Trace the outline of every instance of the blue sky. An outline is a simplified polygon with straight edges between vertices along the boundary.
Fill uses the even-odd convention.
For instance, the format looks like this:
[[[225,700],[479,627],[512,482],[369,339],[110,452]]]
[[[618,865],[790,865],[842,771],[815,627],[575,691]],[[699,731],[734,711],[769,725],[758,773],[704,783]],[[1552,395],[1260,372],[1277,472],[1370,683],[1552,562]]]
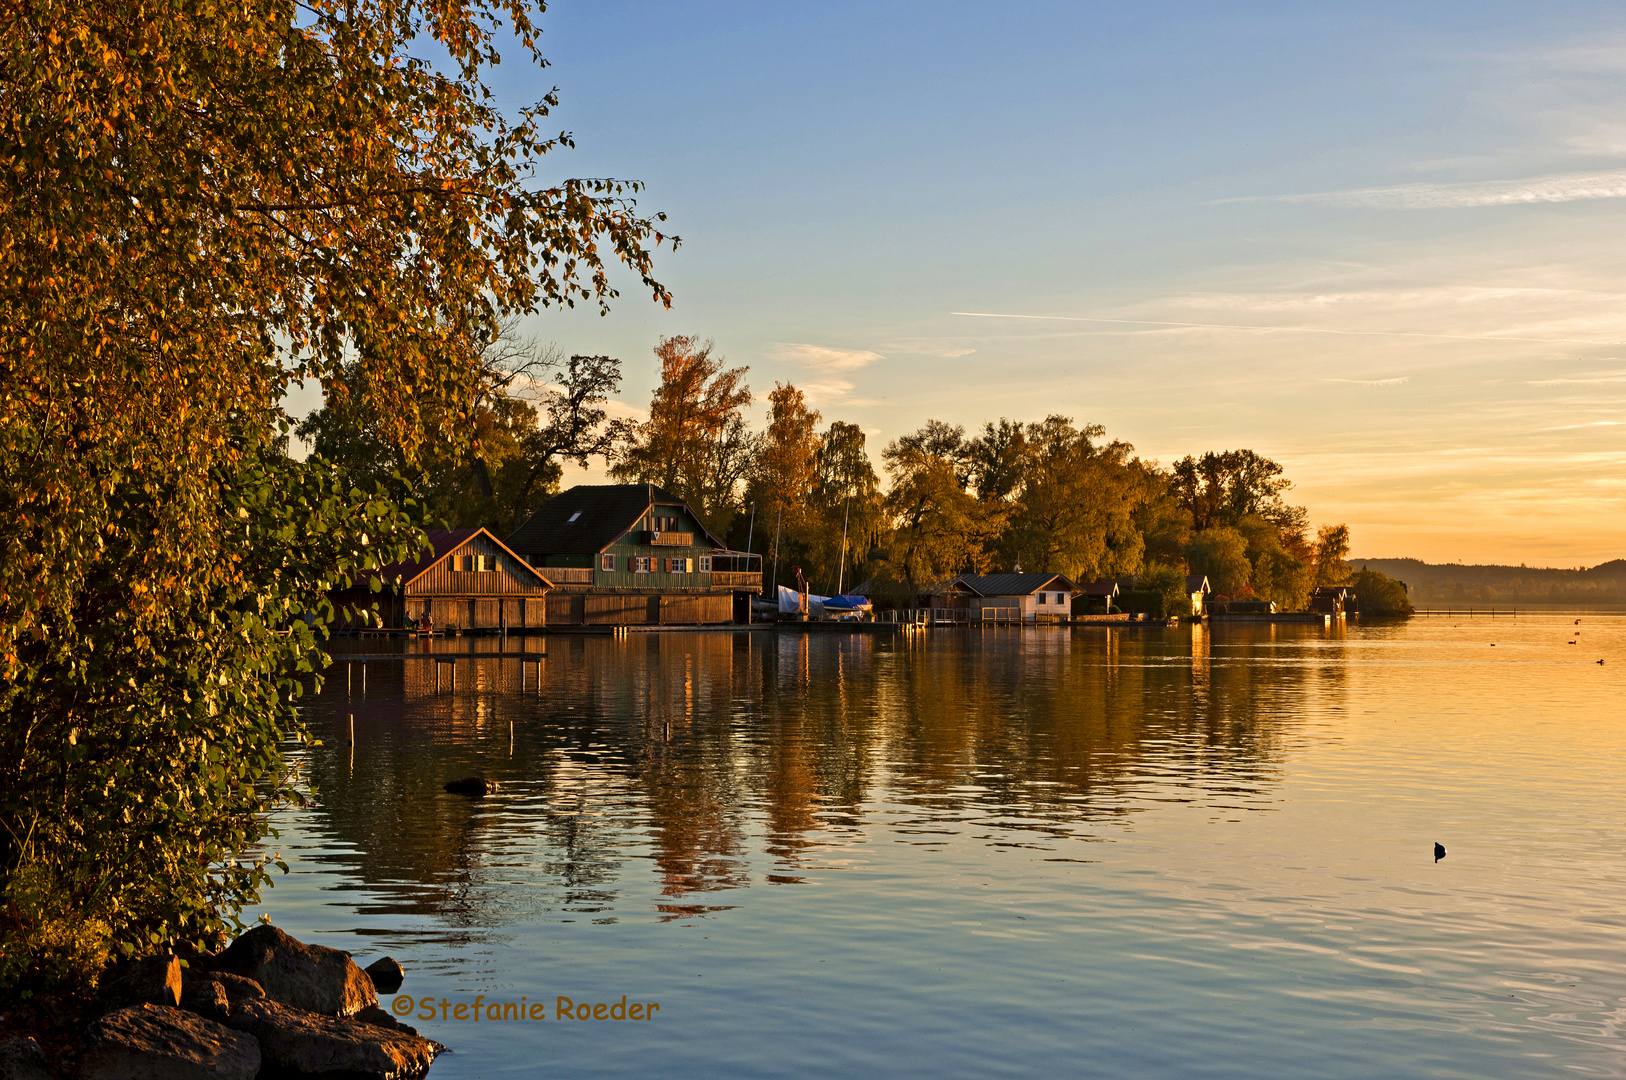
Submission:
[[[629,406],[647,404],[659,334],[708,336],[760,394],[786,379],[806,388],[825,418],[860,422],[874,450],[932,417],[964,424],[1058,413],[1095,423],[1166,463],[1186,453],[1248,446],[1283,462],[1314,522],[1347,521],[1357,554],[1578,565],[1626,555],[1626,246],[1626,19],[1604,4],[688,4],[561,1],[542,18],[549,70],[503,67],[495,85],[509,103],[561,88],[556,124],[575,133],[579,148],[549,163],[561,175],[609,175],[648,181],[644,208],[665,210],[685,246],[658,264],[677,301],[666,313],[627,283],[613,314],[542,314],[526,328],[568,352],[611,353],[625,360]]]

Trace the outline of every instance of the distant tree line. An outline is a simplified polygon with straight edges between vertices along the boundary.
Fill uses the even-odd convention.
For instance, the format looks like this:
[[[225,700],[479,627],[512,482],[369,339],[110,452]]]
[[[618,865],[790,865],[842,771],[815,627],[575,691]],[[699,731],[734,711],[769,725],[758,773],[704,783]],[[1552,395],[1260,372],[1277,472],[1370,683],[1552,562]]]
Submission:
[[[774,385],[761,431],[752,428],[746,367],[728,367],[711,342],[692,336],[663,337],[654,350],[661,372],[645,423],[609,419],[604,405],[622,382],[618,359],[570,356],[517,342],[510,326],[480,361],[481,374],[461,405],[472,436],[454,452],[421,454],[414,465],[375,433],[374,419],[333,397],[298,428],[320,455],[364,478],[388,478],[451,525],[484,525],[504,536],[559,487],[561,461],[602,457],[615,480],[656,484],[683,498],[733,547],[763,554],[768,585],[790,582],[797,567],[818,592],[864,587],[880,600],[899,604],[957,573],[1017,569],[1061,573],[1078,583],[1123,577],[1177,609],[1187,573],[1206,574],[1215,593],[1234,600],[1270,600],[1283,610],[1304,610],[1315,586],[1355,583],[1346,525],[1323,525],[1311,536],[1306,509],[1286,501],[1292,485],[1280,464],[1248,449],[1204,452],[1162,468],[1097,426],[1056,414],[1031,423],[1002,418],[972,432],[934,419],[888,443],[879,453],[885,480],[876,472],[859,425],[824,418],[792,383]],[[1406,611],[1405,597],[1366,579],[1371,611]]]

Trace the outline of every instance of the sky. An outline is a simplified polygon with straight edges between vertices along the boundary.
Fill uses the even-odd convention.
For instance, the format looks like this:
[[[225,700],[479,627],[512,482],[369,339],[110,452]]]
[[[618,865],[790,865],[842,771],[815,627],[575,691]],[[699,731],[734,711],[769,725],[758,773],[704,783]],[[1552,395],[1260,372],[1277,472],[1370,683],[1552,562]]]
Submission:
[[[683,245],[656,264],[675,301],[666,312],[626,274],[612,312],[543,312],[524,329],[568,353],[608,353],[624,360],[626,409],[646,407],[657,376],[652,350],[661,334],[708,337],[760,396],[786,380],[802,388],[825,419],[860,423],[876,459],[886,442],[935,418],[975,429],[999,417],[1093,422],[1166,465],[1189,453],[1247,447],[1281,462],[1313,524],[1347,522],[1355,556],[1573,566],[1626,557],[1626,24],[1618,5],[1568,3],[1294,4],[887,3],[806,5],[558,0],[541,19],[548,69],[504,64],[493,84],[507,109],[560,89],[553,122],[578,142],[538,177],[611,176],[647,182],[641,209],[666,212]]]

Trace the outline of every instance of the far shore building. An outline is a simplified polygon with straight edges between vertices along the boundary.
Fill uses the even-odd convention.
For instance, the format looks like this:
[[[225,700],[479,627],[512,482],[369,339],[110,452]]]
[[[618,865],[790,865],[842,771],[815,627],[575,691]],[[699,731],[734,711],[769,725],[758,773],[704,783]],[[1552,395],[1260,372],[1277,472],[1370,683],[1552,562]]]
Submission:
[[[1103,579],[1085,584],[1078,590],[1078,600],[1075,606],[1078,610],[1077,614],[1111,614],[1123,590],[1118,579]]]
[[[1186,575],[1185,590],[1190,600],[1191,607],[1190,614],[1194,616],[1200,616],[1204,614],[1207,598],[1212,591],[1208,578],[1204,574]]]
[[[1032,623],[1047,621],[1067,621],[1071,619],[1073,598],[1081,591],[1063,575],[1044,573],[1013,573],[987,575],[961,574],[931,589],[922,596],[924,607],[943,610],[944,618],[974,622],[988,621]]]
[[[749,621],[749,600],[761,591],[761,555],[731,551],[684,501],[654,484],[578,485],[542,504],[524,524],[507,538],[507,544],[553,585],[547,600],[547,621],[553,627],[595,625],[717,624]]]
[[[1315,612],[1342,616],[1356,612],[1355,593],[1353,589],[1343,586],[1321,586],[1312,590],[1310,601],[1310,609]]]
[[[542,629],[546,624],[546,599],[551,583],[484,528],[427,531],[428,546],[416,560],[392,564],[357,580],[354,588],[335,592],[330,599],[340,611],[341,626],[353,629],[414,629],[431,623],[437,632],[514,632]],[[374,615],[344,618],[345,608],[377,609]],[[374,593],[368,580],[376,578],[381,588]]]

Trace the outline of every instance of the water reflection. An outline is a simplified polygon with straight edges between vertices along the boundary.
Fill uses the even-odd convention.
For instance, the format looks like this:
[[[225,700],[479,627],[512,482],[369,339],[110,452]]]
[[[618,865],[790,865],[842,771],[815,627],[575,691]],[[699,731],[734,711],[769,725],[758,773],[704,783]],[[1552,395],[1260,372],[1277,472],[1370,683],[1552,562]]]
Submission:
[[[323,690],[306,709],[327,739],[307,760],[319,794],[311,824],[327,837],[328,857],[351,867],[346,887],[370,894],[358,910],[431,916],[450,933],[469,933],[529,916],[612,920],[638,910],[676,921],[730,909],[733,890],[798,883],[880,829],[897,842],[939,848],[963,841],[1057,853],[1099,825],[1167,803],[1199,803],[1227,810],[1268,810],[1294,730],[1295,702],[1336,692],[1344,673],[1331,629],[1269,626],[1227,636],[1221,649],[1204,629],[955,630],[923,637],[757,632],[469,639],[390,645],[345,640]],[[446,795],[441,783],[472,771],[499,781],[501,790],[481,801]],[[629,875],[646,862],[655,870],[653,897],[628,886]],[[1283,644],[1316,645],[1313,662],[1280,664]],[[350,715],[355,717],[356,747],[342,745]],[[365,693],[356,671],[366,655]],[[380,659],[392,647],[408,658]]]

